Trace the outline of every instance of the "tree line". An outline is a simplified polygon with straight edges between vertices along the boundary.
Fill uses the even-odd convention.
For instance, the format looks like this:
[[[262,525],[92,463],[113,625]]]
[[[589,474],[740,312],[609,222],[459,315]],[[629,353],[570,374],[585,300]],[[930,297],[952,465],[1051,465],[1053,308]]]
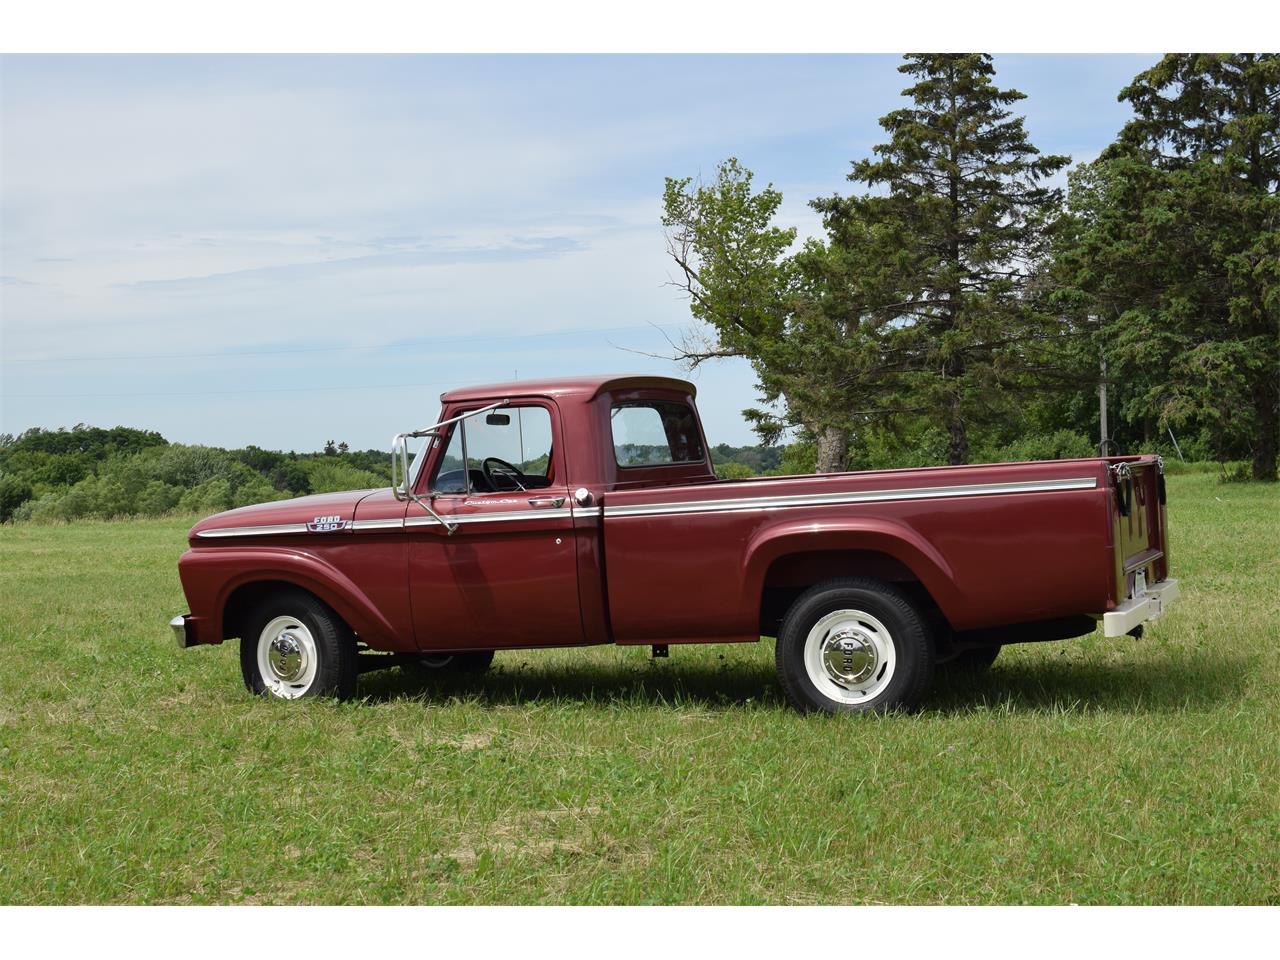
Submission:
[[[0,435],[0,520],[72,520],[88,517],[159,516],[171,513],[208,514],[235,507],[315,493],[384,486],[390,483],[389,454],[380,450],[349,451],[346,444],[327,443],[323,453],[287,453],[250,446],[236,450],[171,443],[157,432],[121,427],[106,429],[78,424],[71,429],[47,430],[35,427],[17,436]]]
[[[328,440],[320,452],[308,453],[273,451],[251,445],[237,449],[171,443],[158,432],[120,426],[108,429],[79,424],[69,429],[32,428],[18,435],[0,434],[0,522],[15,520],[55,521],[86,518],[151,517],[170,515],[204,515],[236,507],[311,494],[386,486],[390,485],[390,453],[377,449],[351,451],[347,443]],[[758,475],[803,472],[812,469],[810,446],[733,446],[721,442],[709,451],[718,474],[727,479]]]
[[[1099,442],[1097,389],[1105,382],[1111,404],[1109,453],[1148,450],[1194,459],[1247,460],[1254,480],[1275,480],[1280,408],[1280,54],[1170,54],[1118,92],[1134,114],[1098,158],[1069,170],[1066,191],[1054,185],[1071,158],[1039,153],[1015,109],[1024,94],[997,86],[992,58],[984,54],[914,54],[904,57],[908,104],[880,119],[887,140],[850,167],[858,192],[812,199],[824,233],[797,245],[797,229],[776,223],[782,195],[770,185],[756,189],[753,172],[731,157],[709,179],[667,178],[663,218],[677,286],[687,295],[698,330],[675,345],[677,358],[692,366],[719,358],[746,358],[755,371],[762,406],[744,412],[766,444],[791,430],[812,447],[817,469],[998,459],[1019,446],[1058,455],[1089,454]]]

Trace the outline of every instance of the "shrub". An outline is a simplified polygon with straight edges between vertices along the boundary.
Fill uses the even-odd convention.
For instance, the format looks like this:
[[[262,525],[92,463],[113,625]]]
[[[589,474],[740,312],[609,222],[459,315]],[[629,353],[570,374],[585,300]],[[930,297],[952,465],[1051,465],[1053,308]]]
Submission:
[[[1184,462],[1177,459],[1172,459],[1166,456],[1164,460],[1165,472],[1169,475],[1215,473],[1221,472],[1221,465],[1211,461],[1190,461]]]
[[[998,461],[1027,461],[1087,458],[1097,456],[1097,447],[1086,437],[1071,430],[1060,430],[1050,434],[1034,435],[1022,438],[996,450],[992,459]]]
[[[285,499],[289,498],[290,494],[286,491],[277,490],[267,479],[256,473],[236,486],[233,492],[230,505],[236,507]]]
[[[776,475],[800,475],[813,473],[816,468],[817,447],[815,443],[809,442],[797,442],[787,446],[782,450],[782,454],[777,466],[770,474]]]
[[[33,496],[33,490],[30,484],[16,477],[0,475],[0,522],[4,522],[10,519],[17,508]]]
[[[150,517],[161,516],[176,508],[182,496],[182,492],[179,488],[168,485],[158,480],[151,480],[138,495],[135,501],[134,508],[135,512],[141,515]]]
[[[216,448],[172,444],[148,460],[151,477],[172,485],[190,490],[215,478],[223,478],[230,482],[235,475],[237,467],[243,467],[226,452]]]
[[[755,472],[748,466],[744,464],[731,461],[715,465],[715,472],[718,478],[724,480],[736,480],[756,476]]]
[[[203,482],[182,494],[177,507],[185,512],[206,514],[220,512],[231,507],[232,491],[230,482],[224,477],[214,477]]]
[[[12,520],[34,520],[38,521],[56,519],[58,515],[57,511],[59,496],[54,493],[46,493],[41,496],[27,500],[16,508],[12,515]]]
[[[1252,468],[1250,462],[1240,461],[1230,461],[1221,463],[1218,477],[1219,483],[1244,483],[1252,481]]]
[[[335,458],[321,457],[299,462],[308,477],[310,489],[314,493],[334,492],[386,486],[388,482],[376,474],[353,467]]]

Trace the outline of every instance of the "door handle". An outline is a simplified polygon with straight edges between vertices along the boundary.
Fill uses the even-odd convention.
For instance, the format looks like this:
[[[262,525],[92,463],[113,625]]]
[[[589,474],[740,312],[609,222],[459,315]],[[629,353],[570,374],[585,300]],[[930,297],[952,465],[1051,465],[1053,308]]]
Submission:
[[[536,508],[558,508],[564,505],[565,500],[565,496],[551,496],[549,497],[538,497],[529,499],[527,503]]]

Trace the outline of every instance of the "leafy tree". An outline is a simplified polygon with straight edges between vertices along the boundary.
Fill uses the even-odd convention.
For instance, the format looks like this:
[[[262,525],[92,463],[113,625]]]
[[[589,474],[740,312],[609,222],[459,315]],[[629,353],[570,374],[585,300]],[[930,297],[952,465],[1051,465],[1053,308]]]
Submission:
[[[754,474],[764,473],[776,467],[781,457],[781,450],[776,446],[766,446],[762,445],[737,447],[724,443],[720,443],[711,448],[710,452],[713,463],[718,465],[732,462],[742,464]]]
[[[14,512],[22,503],[31,498],[33,490],[30,484],[16,477],[0,475],[0,522],[6,522],[13,516]]]
[[[297,460],[289,460],[282,463],[270,472],[269,479],[275,489],[283,491],[290,491],[298,495],[312,493],[310,480],[306,472]]]
[[[158,433],[119,426],[109,429],[99,428],[78,424],[71,429],[47,430],[40,428],[32,428],[24,432],[5,447],[12,452],[25,451],[55,454],[83,454],[97,460],[109,453],[132,454],[152,446],[164,446],[168,442]]]
[[[1022,119],[1006,108],[1025,97],[1018,91],[995,87],[991,57],[984,54],[912,54],[898,70],[916,80],[904,93],[913,103],[880,119],[890,141],[873,148],[877,158],[855,162],[849,179],[887,190],[893,216],[908,237],[906,272],[899,285],[908,291],[893,332],[893,352],[906,371],[906,394],[915,412],[934,412],[948,434],[948,460],[954,464],[969,462],[971,427],[1000,420],[1008,411],[1015,388],[1033,389],[1037,384],[1029,375],[1041,362],[1032,349],[1055,331],[1056,319],[1039,309],[1028,288],[1037,266],[1044,258],[1062,193],[1043,182],[1070,162],[1065,156],[1042,156],[1028,139]],[[837,219],[850,207],[833,200],[828,208]]]
[[[285,456],[282,452],[266,450],[254,445],[249,445],[242,449],[230,451],[232,456],[254,470],[267,475],[285,461]]]
[[[827,236],[793,249],[796,232],[773,224],[782,196],[770,186],[754,193],[751,173],[732,159],[719,166],[711,183],[667,179],[663,223],[693,314],[712,335],[679,345],[679,357],[694,365],[716,357],[744,357],[752,363],[767,409],[744,411],[767,444],[793,426],[814,440],[819,471],[845,469],[852,441],[861,434],[894,429],[894,419],[938,421],[947,431],[950,463],[968,462],[972,427],[1003,422],[1014,407],[1015,393],[1042,385],[1057,324],[1032,284],[1043,262],[1062,195],[1043,183],[1069,162],[1066,157],[1040,155],[1007,107],[1024,95],[995,87],[989,55],[934,54],[908,56],[900,69],[917,81],[904,92],[913,104],[880,120],[891,140],[875,148],[876,158],[856,162],[850,177],[885,194],[818,199],[810,205],[822,213]]]
[[[675,285],[688,293],[692,315],[706,325],[709,335],[687,339],[677,346],[678,357],[693,366],[716,358],[741,357],[751,362],[766,409],[743,411],[766,444],[776,442],[786,428],[800,426],[817,440],[817,470],[824,472],[846,469],[850,436],[859,423],[884,412],[879,401],[886,388],[880,333],[894,315],[883,306],[894,301],[896,292],[884,285],[889,274],[877,266],[900,242],[891,225],[874,220],[875,201],[846,208],[836,235],[833,227],[827,241],[809,240],[792,253],[797,230],[773,224],[783,196],[770,185],[757,193],[752,189],[753,174],[733,158],[719,165],[711,183],[667,178],[663,222],[668,232],[669,252],[680,272]]]
[[[1096,318],[1109,366],[1132,387],[1122,412],[1131,417],[1157,417],[1160,424],[1204,426],[1219,459],[1248,454],[1254,479],[1275,480],[1280,419],[1280,137],[1280,54],[1173,54],[1138,76],[1121,94],[1136,113],[1101,159],[1073,177],[1071,197],[1075,231],[1059,260],[1066,285],[1059,298]]]

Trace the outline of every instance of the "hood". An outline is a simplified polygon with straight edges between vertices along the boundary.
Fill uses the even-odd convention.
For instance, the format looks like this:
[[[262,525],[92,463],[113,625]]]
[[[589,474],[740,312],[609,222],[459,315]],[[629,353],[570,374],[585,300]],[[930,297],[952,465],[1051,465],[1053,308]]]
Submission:
[[[216,529],[316,523],[319,518],[335,517],[349,523],[354,517],[357,504],[378,489],[370,489],[310,495],[293,499],[251,505],[219,513],[204,519],[191,528],[188,539],[195,539],[199,533]]]

